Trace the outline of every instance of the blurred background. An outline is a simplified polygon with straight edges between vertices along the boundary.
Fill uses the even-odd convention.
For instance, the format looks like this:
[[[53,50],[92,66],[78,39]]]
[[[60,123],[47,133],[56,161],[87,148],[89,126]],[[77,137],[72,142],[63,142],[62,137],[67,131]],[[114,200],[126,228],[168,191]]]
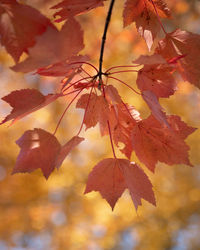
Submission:
[[[136,212],[127,190],[119,200],[113,213],[105,200],[96,191],[83,196],[88,174],[97,163],[104,158],[113,156],[108,137],[100,138],[98,126],[80,134],[87,139],[75,149],[67,158],[59,171],[54,171],[46,182],[39,169],[31,174],[19,174],[11,175],[19,150],[15,142],[27,129],[42,128],[52,133],[69,100],[66,97],[26,117],[10,127],[6,124],[0,127],[0,137],[1,141],[0,154],[0,250],[83,250],[105,250],[196,250],[200,248],[200,132],[196,131],[186,140],[190,147],[190,160],[195,167],[193,168],[183,165],[168,166],[164,164],[158,164],[154,176],[150,171],[146,171],[153,184],[157,202],[157,208],[144,201]],[[123,30],[122,17],[123,1],[117,0],[113,14],[106,45],[104,64],[105,69],[112,66],[129,64],[141,54],[148,54],[145,42],[136,32],[134,24]],[[40,77],[37,75],[16,73],[8,68],[14,64],[12,59],[1,46],[0,51],[0,96],[2,97],[14,90],[25,88],[37,88],[44,94],[56,91],[61,78]],[[167,113],[180,115],[185,122],[194,127],[200,127],[200,91],[188,83],[180,80],[178,86],[179,88],[175,95],[166,100],[160,100]],[[98,8],[84,15],[77,17],[85,31],[85,48],[83,52],[89,55],[93,64],[98,66],[98,60],[102,34],[109,1],[107,1],[104,8]],[[176,27],[200,34],[200,2],[189,0],[168,0],[168,4],[172,11],[173,19],[163,22],[167,31],[172,32]],[[72,134],[78,131],[83,115],[82,109],[75,109],[75,104],[65,116],[58,131],[57,137],[62,144],[71,138]],[[144,118],[149,114],[149,110],[142,100],[127,89],[115,82],[109,82],[114,84],[122,94],[123,100],[135,106],[141,113]],[[53,11],[48,8],[56,1],[38,0],[28,0],[23,2],[39,9],[53,21]],[[131,85],[135,86],[136,75],[127,73],[118,77]],[[10,106],[0,100],[0,114],[2,118],[10,112]],[[132,160],[138,162],[136,157],[133,153]],[[123,156],[118,152],[119,158]],[[160,39],[164,36],[161,32]],[[56,24],[60,28],[61,24]]]

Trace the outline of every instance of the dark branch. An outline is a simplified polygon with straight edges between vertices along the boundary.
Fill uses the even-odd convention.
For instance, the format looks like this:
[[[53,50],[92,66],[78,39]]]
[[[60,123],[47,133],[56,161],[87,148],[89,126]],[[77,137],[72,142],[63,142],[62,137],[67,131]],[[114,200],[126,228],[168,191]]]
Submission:
[[[107,32],[111,17],[114,4],[115,0],[111,0],[111,1],[108,12],[105,24],[104,31],[102,38],[101,48],[99,62],[99,70],[98,74],[99,80],[99,85],[101,86],[102,75],[103,75],[102,69],[103,61],[104,50],[106,39]]]

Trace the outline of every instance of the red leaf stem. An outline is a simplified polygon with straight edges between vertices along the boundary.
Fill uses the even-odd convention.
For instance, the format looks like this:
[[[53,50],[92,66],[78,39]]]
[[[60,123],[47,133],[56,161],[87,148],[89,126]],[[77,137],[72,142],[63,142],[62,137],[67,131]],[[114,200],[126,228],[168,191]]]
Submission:
[[[53,134],[54,135],[55,135],[60,124],[64,116],[68,109],[74,101],[82,91],[84,89],[81,89],[77,94],[71,101],[66,108],[63,113],[59,120],[59,121]]]
[[[105,73],[107,73],[113,69],[122,68],[127,68],[131,67],[129,68],[134,67],[138,67],[141,65],[139,64],[135,65],[125,65],[115,66],[110,68],[105,71]]]
[[[153,1],[151,0],[150,0],[153,6],[157,16],[158,21],[164,33],[167,34],[167,33],[162,23],[159,15],[156,7]]]
[[[138,73],[140,71],[136,70],[126,70],[124,71],[117,71],[109,73],[109,75],[115,74],[118,73],[124,73],[133,72]]]
[[[107,77],[110,78],[120,82],[125,85],[137,94],[140,95],[142,94],[138,92],[129,85],[127,84],[123,81],[117,78],[110,76]]]
[[[91,79],[93,78],[91,77],[86,77],[82,78],[71,84],[70,83],[70,87],[69,85],[66,89],[62,89],[67,86],[64,85],[61,90],[63,93],[70,88],[76,84],[84,80]]]
[[[85,62],[73,62],[75,63],[71,63],[70,65],[77,64],[85,64],[91,66],[94,70],[95,68],[95,70],[98,74],[98,69],[93,65],[91,63]]]

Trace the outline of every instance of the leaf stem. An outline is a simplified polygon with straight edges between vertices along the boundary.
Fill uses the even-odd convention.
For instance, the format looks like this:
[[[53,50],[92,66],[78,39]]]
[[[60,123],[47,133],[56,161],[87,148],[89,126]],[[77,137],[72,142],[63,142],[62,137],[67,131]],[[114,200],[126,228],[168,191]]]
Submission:
[[[158,21],[164,33],[167,34],[167,33],[162,23],[159,15],[156,7],[153,1],[154,0],[150,0],[156,13]]]
[[[96,72],[98,72],[98,70],[95,66],[90,63],[82,61],[81,62],[77,62],[71,63],[68,65],[79,64],[85,64],[90,66],[94,69],[95,69]]]
[[[79,91],[81,90],[79,89],[72,91],[65,94],[62,95],[65,96],[70,95]],[[85,88],[81,89],[82,90]]]
[[[70,107],[73,102],[78,96],[82,91],[84,89],[81,89],[71,101],[67,106],[64,111],[61,117],[60,118],[55,130],[53,134],[54,135],[55,135],[62,120],[69,107]]]
[[[133,72],[138,73],[138,71],[136,70],[124,70],[122,71],[117,71],[109,73],[109,75],[115,74],[118,73],[124,73]]]
[[[123,81],[117,78],[110,76],[107,77],[110,78],[120,82],[125,85],[137,94],[140,95],[142,94],[138,92],[129,85]]]
[[[69,84],[71,85],[66,88],[65,87],[67,87],[65,85],[63,86],[61,90],[62,90],[63,93],[70,88],[76,84],[84,80],[92,79],[92,77],[86,77],[82,78],[71,84]],[[65,89],[62,89],[64,88],[65,88]]]
[[[129,68],[134,67],[138,67],[141,65],[139,64],[135,65],[126,65],[114,66],[106,70],[105,73],[107,73],[113,69],[122,68],[126,68],[127,66],[127,68],[131,67]]]
[[[92,77],[88,72],[81,67],[81,69],[87,76]]]

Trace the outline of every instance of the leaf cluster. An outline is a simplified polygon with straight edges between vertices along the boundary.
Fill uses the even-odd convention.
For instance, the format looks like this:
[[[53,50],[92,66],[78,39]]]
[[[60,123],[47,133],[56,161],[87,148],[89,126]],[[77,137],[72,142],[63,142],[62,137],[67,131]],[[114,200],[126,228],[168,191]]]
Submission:
[[[159,102],[160,98],[169,98],[177,91],[177,81],[175,75],[179,75],[184,80],[189,82],[199,88],[200,66],[200,59],[196,56],[200,50],[200,35],[178,29],[168,33],[162,23],[162,18],[171,19],[171,13],[164,0],[125,0],[123,15],[124,28],[130,24],[135,23],[139,35],[143,37],[151,54],[141,56],[129,65],[113,66],[102,72],[103,56],[106,36],[115,0],[111,1],[105,26],[98,67],[90,63],[90,58],[80,53],[84,47],[83,39],[84,33],[80,24],[75,17],[93,9],[104,5],[105,0],[64,0],[51,7],[56,10],[54,17],[60,16],[54,22],[64,22],[60,30],[46,17],[37,10],[27,5],[19,3],[15,0],[1,0],[0,5],[0,36],[1,43],[14,60],[16,65],[12,66],[12,71],[25,73],[34,72],[42,76],[57,77],[63,78],[59,84],[57,92],[44,95],[36,89],[23,89],[12,92],[1,99],[7,102],[13,108],[10,114],[5,117],[1,123],[9,122],[13,123],[27,115],[65,96],[73,96],[71,100],[66,107],[53,133],[37,128],[25,132],[16,142],[20,150],[13,173],[31,172],[40,168],[47,179],[55,168],[59,168],[70,151],[84,140],[80,135],[84,125],[86,130],[99,124],[101,136],[109,135],[113,157],[102,160],[95,166],[89,176],[85,192],[98,191],[106,199],[113,209],[115,204],[126,188],[128,189],[136,209],[141,205],[141,199],[145,199],[154,205],[156,204],[151,182],[141,167],[136,163],[130,161],[133,150],[137,157],[150,171],[154,172],[158,161],[169,165],[178,164],[184,164],[192,166],[188,156],[189,146],[185,143],[185,139],[196,130],[183,122],[179,116],[167,114]],[[77,100],[76,108],[84,110],[84,115],[78,133],[62,146],[58,141],[55,135],[64,116],[72,104]],[[139,95],[147,104],[151,112],[150,116],[143,119],[137,109],[124,101],[114,86],[109,83],[110,79],[123,85],[130,89],[134,95]],[[136,82],[138,90],[117,77],[120,73],[138,73]],[[115,147],[119,147],[120,142],[124,145],[120,150],[127,159],[119,159],[115,152]],[[152,47],[161,29],[164,34],[164,38],[158,42],[154,51],[152,53]],[[92,76],[85,66],[89,67],[95,72]],[[20,58],[24,52],[28,57],[22,61]]]

